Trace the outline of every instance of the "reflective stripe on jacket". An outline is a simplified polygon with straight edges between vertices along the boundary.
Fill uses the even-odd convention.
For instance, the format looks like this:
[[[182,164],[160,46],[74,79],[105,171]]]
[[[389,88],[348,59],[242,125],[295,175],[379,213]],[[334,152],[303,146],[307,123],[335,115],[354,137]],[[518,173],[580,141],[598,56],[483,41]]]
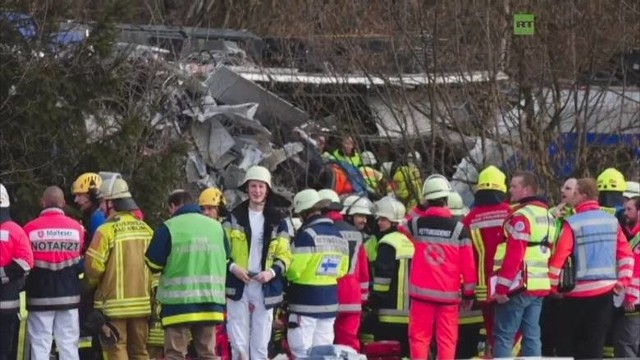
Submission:
[[[227,269],[227,256],[225,235],[222,226],[219,222],[199,213],[185,213],[173,217],[165,222],[171,236],[171,250],[159,280],[156,297],[159,303],[165,308],[170,305],[184,305],[205,304],[218,305],[218,311],[214,311],[198,313],[168,313],[161,311],[162,326],[201,322],[220,322],[224,319],[222,310],[225,303],[225,285]]]
[[[151,275],[148,267],[144,264],[145,252],[149,244],[153,232],[147,224],[135,218],[130,212],[118,212],[113,215],[97,230],[87,251],[85,261],[85,275],[92,284],[98,284],[95,294],[94,307],[103,311],[107,317],[116,318],[129,318],[147,316],[151,313],[151,301],[150,297]]]
[[[25,277],[29,272],[33,265],[33,253],[27,237],[23,229],[16,223],[10,220],[5,220],[0,223],[0,313],[18,313],[20,309],[20,291]]]
[[[379,321],[385,323],[408,324],[409,316],[409,296],[408,292],[409,282],[409,271],[411,267],[411,260],[414,255],[415,249],[413,244],[409,238],[400,232],[396,231],[383,236],[378,246],[380,256],[375,263],[375,271],[376,275],[373,280],[372,304],[377,311]]]
[[[30,240],[34,256],[34,267],[26,281],[27,307],[28,311],[50,311],[77,308],[80,302],[81,282],[78,276],[81,253],[85,236],[85,230],[79,222],[65,215],[63,210],[58,208],[49,208],[42,211],[39,217],[26,224],[24,230]]]
[[[552,286],[548,277],[548,260],[551,254],[551,247],[557,236],[556,220],[549,212],[547,207],[540,203],[536,202],[527,204],[517,209],[505,224],[504,228],[507,241],[498,246],[494,260],[494,268],[497,272],[497,281],[496,292],[501,293],[497,289],[509,289],[519,272],[524,280],[524,285],[529,293],[535,295],[546,295]],[[519,254],[509,253],[509,242],[522,242],[519,247],[525,246],[525,252],[523,257],[519,260]],[[509,256],[510,264],[518,265],[515,275],[509,268],[505,273],[502,269]]]
[[[618,225],[615,237],[616,246],[613,250],[616,262],[613,268],[617,268],[617,279],[587,280],[576,280],[576,285],[574,289],[563,294],[567,297],[593,297],[602,295],[611,292],[617,282],[619,282],[625,287],[629,286],[633,273],[634,260],[632,251],[627,240],[620,227]],[[552,288],[552,292],[557,292],[557,288],[561,272],[564,265],[574,253],[577,242],[569,222],[565,222],[562,226],[562,229],[553,253],[549,262],[549,276],[551,280]],[[575,209],[578,216],[582,213],[596,211],[602,214],[597,201],[593,200],[589,200],[577,205]],[[610,219],[611,215],[605,213],[604,216]],[[607,256],[607,254],[598,254],[598,257],[602,255]]]
[[[474,252],[477,268],[478,284],[476,288],[476,297],[478,301],[485,302],[488,300],[488,289],[489,279],[494,270],[494,258],[498,245],[504,241],[503,224],[511,212],[510,206],[504,202],[496,205],[482,206],[474,207],[463,221],[470,234]]]
[[[338,292],[339,312],[362,312],[362,304],[367,300],[369,287],[369,266],[365,250],[363,246],[363,233],[358,230],[352,225],[343,220],[335,221],[335,225],[344,240],[348,241],[349,251],[349,264],[347,274],[339,279],[337,284],[338,288]]]
[[[619,226],[618,220],[613,216],[603,211],[597,210],[580,213],[569,217],[565,220],[570,226],[574,236],[575,243],[573,252],[576,275],[576,281],[585,280],[617,280],[615,252],[617,234]]]
[[[430,207],[425,212],[426,216],[412,219],[406,230],[415,247],[415,252],[410,271],[410,277],[409,294],[411,298],[442,303],[459,303],[461,294],[466,297],[473,297],[477,280],[472,247],[468,234],[461,223],[453,219],[449,209],[441,207]],[[460,281],[462,277],[463,285],[460,290]]]
[[[275,307],[283,301],[284,277],[292,261],[289,231],[287,224],[276,211],[267,205],[264,211],[263,249],[261,261],[262,270],[272,269],[276,275],[273,279],[263,286],[264,301],[267,309]],[[232,262],[243,268],[248,269],[251,233],[248,211],[248,200],[236,207],[228,219],[223,225],[229,240]],[[239,301],[242,297],[245,284],[232,274],[227,274],[226,295],[230,300]]]
[[[294,239],[292,250],[293,260],[287,274],[290,285],[287,293],[288,299],[288,308],[290,313],[298,314],[318,318],[328,318],[336,316],[338,309],[337,280],[349,272],[349,250],[347,241],[343,239],[339,231],[331,220],[323,216],[311,216],[305,223]]]

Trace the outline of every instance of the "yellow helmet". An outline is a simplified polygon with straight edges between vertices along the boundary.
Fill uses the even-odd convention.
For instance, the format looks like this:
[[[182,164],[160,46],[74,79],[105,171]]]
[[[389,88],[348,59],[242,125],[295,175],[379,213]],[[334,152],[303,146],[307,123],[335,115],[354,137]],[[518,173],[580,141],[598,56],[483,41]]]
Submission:
[[[477,190],[497,190],[506,193],[507,189],[506,184],[506,176],[501,170],[494,166],[490,165],[484,169],[479,173],[477,185]]]
[[[226,200],[223,193],[220,189],[214,187],[210,187],[204,190],[203,190],[199,197],[198,202],[199,206],[213,206],[217,207],[226,205]]]
[[[75,195],[81,194],[85,194],[89,193],[89,190],[92,189],[99,190],[102,184],[102,179],[98,174],[89,172],[81,175],[75,180],[72,186],[72,193]]]
[[[599,191],[605,191],[622,192],[626,191],[627,185],[624,177],[621,172],[614,168],[607,168],[598,176],[597,181],[597,186]]]

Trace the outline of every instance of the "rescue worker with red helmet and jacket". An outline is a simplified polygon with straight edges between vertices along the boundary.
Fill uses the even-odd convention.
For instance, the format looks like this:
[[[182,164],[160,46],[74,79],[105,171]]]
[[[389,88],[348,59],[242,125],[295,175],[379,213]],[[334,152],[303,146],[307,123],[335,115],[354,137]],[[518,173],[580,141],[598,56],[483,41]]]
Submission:
[[[335,344],[348,346],[360,352],[359,332],[362,312],[362,306],[368,298],[369,278],[369,265],[363,245],[364,234],[353,225],[346,221],[340,211],[344,209],[337,194],[333,190],[325,189],[317,192],[322,200],[328,201],[328,207],[323,210],[324,215],[333,221],[335,226],[349,246],[349,262],[348,271],[346,275],[338,279],[337,285],[338,295],[338,313],[334,324]],[[365,215],[372,212],[367,206],[363,207],[356,202],[360,198],[355,195],[355,199],[347,197],[344,204],[349,206],[350,215],[357,213]]]
[[[493,272],[494,264],[494,258],[498,245],[504,241],[503,224],[511,212],[511,208],[506,201],[506,175],[496,167],[491,165],[482,170],[479,174],[473,205],[468,214],[464,217],[463,222],[469,232],[472,243],[477,273],[476,299],[481,307],[488,340],[491,346],[493,339],[493,304],[489,303],[488,294],[489,278]]]
[[[32,248],[28,238],[23,229],[16,223],[11,220],[9,211],[10,201],[7,191],[3,184],[0,184],[0,325],[0,360],[12,360],[16,358],[16,347],[18,336],[18,326],[20,306],[20,292],[26,277],[34,264]]]
[[[409,322],[409,273],[415,249],[413,244],[409,238],[398,230],[398,225],[403,221],[406,210],[403,204],[391,197],[387,196],[374,203],[374,213],[380,230],[377,255],[374,265],[375,278],[374,276],[370,304],[379,319],[374,333],[375,341],[394,340],[400,343],[401,356],[409,356],[408,326]]]
[[[454,359],[458,337],[459,308],[462,294],[464,309],[470,308],[474,295],[477,280],[472,248],[468,233],[461,222],[455,220],[447,206],[448,197],[452,189],[445,176],[432,176],[425,187],[425,197],[427,204],[425,215],[412,219],[403,230],[410,238],[415,246],[415,252],[411,266],[410,275],[409,295],[411,299],[409,322],[409,333],[411,359],[428,359],[429,349],[435,328],[437,355],[438,359]],[[459,281],[463,278],[462,287]]]

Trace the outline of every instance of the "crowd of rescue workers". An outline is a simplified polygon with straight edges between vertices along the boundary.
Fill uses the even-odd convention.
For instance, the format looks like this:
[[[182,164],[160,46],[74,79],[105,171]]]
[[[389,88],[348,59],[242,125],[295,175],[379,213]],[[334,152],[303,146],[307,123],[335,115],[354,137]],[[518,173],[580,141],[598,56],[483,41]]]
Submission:
[[[607,357],[640,358],[640,185],[612,167],[601,172],[597,178],[567,179],[561,187],[561,203],[551,207],[536,175],[525,171],[507,175],[493,165],[480,170],[472,204],[469,209],[444,175],[434,174],[421,181],[418,152],[411,154],[401,165],[379,164],[373,152],[355,152],[352,139],[347,136],[341,149],[320,154],[335,171],[325,187],[298,191],[286,212],[278,208],[269,170],[258,165],[248,169],[240,188],[248,198],[230,210],[223,192],[216,187],[203,190],[196,201],[188,191],[178,189],[167,196],[168,220],[154,230],[146,224],[125,180],[117,173],[84,173],[75,180],[71,190],[83,215],[81,222],[65,215],[65,193],[55,185],[43,191],[40,215],[22,227],[10,219],[10,198],[0,183],[0,360],[11,359],[179,359],[270,359],[282,353],[293,359],[306,359],[313,348],[335,344],[348,347],[370,359],[491,358],[553,356],[593,359]],[[368,191],[361,191],[352,178],[354,168],[360,173]],[[384,193],[373,201],[366,195],[373,190]],[[313,146],[324,147],[317,138]]]

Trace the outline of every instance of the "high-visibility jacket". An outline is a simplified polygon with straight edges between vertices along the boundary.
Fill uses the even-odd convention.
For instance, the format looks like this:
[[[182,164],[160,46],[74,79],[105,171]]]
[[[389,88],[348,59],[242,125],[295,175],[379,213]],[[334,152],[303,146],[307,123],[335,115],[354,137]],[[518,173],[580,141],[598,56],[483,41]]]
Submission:
[[[94,300],[94,308],[102,311],[109,318],[129,318],[147,316],[151,314],[151,302],[150,295],[151,275],[144,261],[145,251],[148,246],[153,233],[152,229],[145,223],[137,219],[130,212],[117,212],[109,217],[107,221],[97,230],[86,253],[85,262],[85,276],[92,285],[97,284]]]
[[[79,222],[65,215],[64,210],[57,208],[47,208],[41,212],[40,216],[25,225],[24,230],[30,240],[34,256],[34,267],[26,281],[27,305],[29,311],[50,311],[77,308],[80,302],[81,282],[78,276],[78,264],[81,259],[81,252],[85,235],[85,230]]]
[[[376,260],[375,265],[375,276],[373,281],[372,304],[377,311],[379,322],[385,323],[408,324],[409,318],[409,296],[408,292],[409,282],[409,273],[411,266],[411,260],[414,255],[415,248],[410,239],[405,235],[400,232],[396,231],[383,236],[378,245],[379,256]]]
[[[333,158],[339,161],[343,161],[348,162],[357,168],[358,167],[362,166],[362,161],[359,153],[358,153],[354,151],[353,155],[349,156],[347,156],[339,149],[332,151],[331,155]]]
[[[381,189],[380,190],[380,185],[383,179],[383,174],[379,171],[369,166],[363,166],[359,168],[359,169],[363,176],[365,180],[368,190],[373,193],[379,193]]]
[[[33,266],[33,253],[27,237],[23,229],[16,223],[6,218],[5,220],[0,222],[0,313],[17,314],[20,309],[20,292],[23,282],[22,282]]]
[[[405,232],[411,239],[415,247],[415,251],[410,271],[409,296],[413,299],[442,303],[454,304],[460,302],[460,292],[465,297],[473,297],[477,280],[472,248],[469,236],[462,223],[454,220],[449,209],[441,207],[430,207],[425,211],[426,216],[412,219],[406,228],[401,227],[401,231]],[[462,292],[460,285],[461,277],[463,279]]]
[[[163,326],[201,322],[219,322],[223,320],[223,313],[225,302],[225,287],[227,267],[227,257],[225,233],[220,222],[198,213],[185,213],[173,217],[164,222],[171,236],[171,249],[159,280],[156,296],[158,302],[162,305],[161,316]],[[182,305],[186,306],[194,304],[210,304],[215,307],[215,311],[199,313],[170,313],[166,311],[169,305]]]
[[[313,216],[307,219],[294,239],[292,248],[293,260],[287,274],[290,285],[287,292],[289,313],[318,318],[330,318],[336,316],[338,310],[337,281],[348,272],[349,260],[349,249],[347,241],[343,239],[339,231],[331,220],[323,216]]]
[[[159,281],[159,273],[157,273],[152,275],[152,279],[151,286],[153,298],[152,299],[152,309],[151,320],[149,326],[149,333],[147,339],[147,345],[157,347],[164,347],[164,332],[160,318],[161,304],[157,300],[155,296],[157,292],[157,288]]]
[[[481,302],[488,302],[488,291],[489,279],[494,269],[494,258],[498,245],[504,241],[503,224],[511,212],[510,206],[505,203],[500,203],[495,205],[479,206],[472,208],[463,221],[470,234],[474,252],[474,256],[477,267],[478,284],[476,288],[476,299]]]
[[[633,232],[635,235],[630,244],[632,250],[634,255],[634,268],[632,277],[629,285],[626,289],[625,296],[625,302],[635,304],[636,308],[640,305],[640,225],[635,228]]]
[[[596,201],[586,201],[576,206],[576,215],[567,219],[563,225],[554,251],[549,262],[549,275],[552,286],[552,291],[556,293],[561,271],[568,258],[573,254],[576,270],[576,284],[574,289],[563,295],[567,297],[594,297],[610,292],[618,281],[625,287],[629,285],[633,274],[633,254],[626,238],[613,216],[602,211]],[[605,244],[595,249],[584,243],[593,232],[603,230],[607,233],[597,237]],[[604,275],[597,275],[588,269],[602,268],[605,262],[612,263],[612,269],[603,270]],[[590,259],[576,253],[579,249],[592,254],[597,253],[596,257]],[[617,271],[616,279],[611,279],[610,271]],[[583,213],[592,213],[587,218]],[[599,230],[600,224],[605,225]],[[583,270],[578,274],[579,269]]]
[[[370,265],[370,270],[372,267],[374,262],[376,261],[377,255],[378,240],[376,235],[371,235],[365,240],[364,245],[365,252]]]
[[[261,260],[262,270],[272,269],[276,275],[272,280],[262,286],[266,309],[275,307],[283,301],[284,281],[286,272],[292,261],[292,256],[290,248],[290,240],[289,229],[286,222],[277,211],[267,204],[264,209],[263,251]],[[229,239],[232,262],[248,270],[251,239],[251,230],[249,218],[248,200],[236,207],[223,225]],[[227,276],[226,294],[229,299],[237,301],[242,298],[245,284],[233,275]]]
[[[422,196],[422,182],[420,172],[417,166],[410,164],[397,167],[393,175],[391,184],[396,197],[400,201],[409,209],[413,208],[419,203]]]
[[[349,248],[349,259],[348,272],[338,280],[337,287],[338,294],[339,312],[353,312],[358,313],[362,311],[362,304],[368,299],[369,283],[369,265],[365,250],[363,246],[363,233],[343,219],[339,212],[333,212],[327,215],[334,221],[335,226],[339,231],[343,239],[347,241]]]
[[[479,309],[475,309],[463,310],[461,307],[459,310],[459,325],[463,325],[482,324],[483,320],[482,311]]]
[[[517,208],[505,223],[504,229],[507,240],[497,247],[494,259],[494,268],[497,273],[497,279],[496,294],[508,294],[510,288],[518,275],[522,276],[524,286],[529,294],[535,296],[543,296],[548,294],[551,286],[548,276],[548,261],[550,257],[552,244],[557,237],[557,230],[555,218],[550,214],[546,205],[539,201],[530,201]]]

